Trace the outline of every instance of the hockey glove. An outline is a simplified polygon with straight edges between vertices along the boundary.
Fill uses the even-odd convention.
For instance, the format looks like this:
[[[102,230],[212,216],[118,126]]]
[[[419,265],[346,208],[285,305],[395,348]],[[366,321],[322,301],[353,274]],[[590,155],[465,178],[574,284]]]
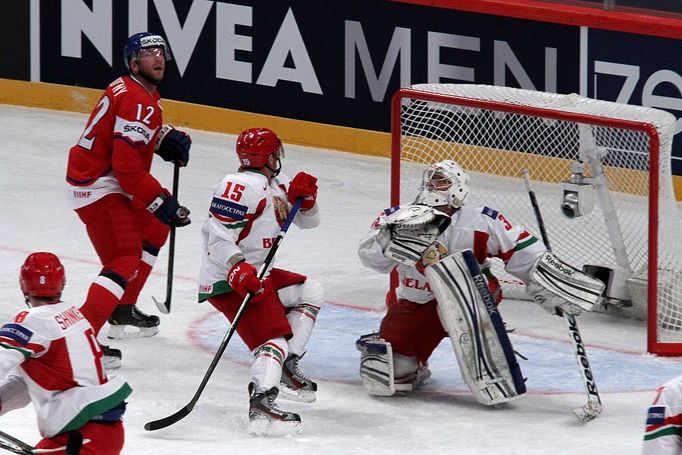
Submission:
[[[299,172],[293,179],[290,184],[287,195],[289,201],[292,205],[298,197],[303,197],[303,201],[300,208],[303,211],[311,209],[314,205],[316,201],[318,187],[317,184],[317,178],[304,172]]]
[[[247,262],[240,262],[233,266],[228,273],[228,283],[234,291],[243,296],[250,292],[255,293],[261,289],[261,283],[257,276],[256,268],[251,264]]]
[[[192,143],[190,136],[183,132],[175,129],[170,125],[164,125],[161,130],[158,136],[155,148],[155,153],[159,155],[164,161],[176,161],[180,167],[187,166],[189,159],[189,151]]]
[[[165,224],[180,227],[188,226],[191,222],[189,216],[191,211],[185,207],[180,205],[174,195],[171,195],[166,189],[146,208],[149,212],[154,214],[157,218]]]
[[[420,205],[407,205],[390,214],[383,220],[383,224],[377,237],[377,241],[381,247],[385,257],[404,265],[415,266],[424,253],[437,238],[449,226],[451,219],[446,214],[426,206]]]

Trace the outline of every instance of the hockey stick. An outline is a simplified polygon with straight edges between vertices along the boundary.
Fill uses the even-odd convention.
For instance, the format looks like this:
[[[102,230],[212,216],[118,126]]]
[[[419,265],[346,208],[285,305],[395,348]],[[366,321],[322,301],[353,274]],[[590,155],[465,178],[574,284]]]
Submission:
[[[174,414],[158,420],[147,422],[144,427],[146,431],[153,431],[167,427],[177,422],[187,416],[193,409],[218,363],[236,329],[240,319],[248,304],[254,294],[249,292],[242,302],[228,330],[220,344],[214,357],[197,390],[189,403]],[[258,279],[261,280],[265,274],[289,227],[300,207],[302,202],[302,198],[297,198],[291,210],[264,261],[258,272]]]
[[[166,314],[170,314],[171,305],[172,287],[173,279],[175,240],[176,227],[174,223],[171,223],[170,230],[168,257],[168,266],[166,290],[166,297],[165,301],[158,301],[156,298],[152,297],[158,308],[161,313]],[[180,167],[176,160],[174,164],[173,181],[172,185],[173,193],[172,193],[177,199],[179,184],[179,171]]]
[[[4,432],[0,431],[0,448],[16,454],[46,454],[60,451],[64,451],[65,455],[78,455],[83,444],[90,442],[90,438],[84,440],[81,433],[77,431],[73,431],[71,432],[66,446],[56,448],[42,449],[37,449],[30,445]]]
[[[25,454],[32,454],[34,449],[32,446],[4,432],[0,431],[0,438],[5,441],[0,441],[0,448],[7,450],[14,453]]]
[[[585,347],[580,334],[575,316],[566,313],[562,313],[557,309],[562,315],[568,326],[569,334],[578,363],[579,369],[588,397],[588,402],[584,405],[573,410],[574,413],[580,422],[589,422],[601,414],[602,410],[602,404],[592,370],[590,366]],[[532,187],[528,169],[524,169],[522,173],[544,244],[548,251],[551,251],[547,234],[538,203]]]

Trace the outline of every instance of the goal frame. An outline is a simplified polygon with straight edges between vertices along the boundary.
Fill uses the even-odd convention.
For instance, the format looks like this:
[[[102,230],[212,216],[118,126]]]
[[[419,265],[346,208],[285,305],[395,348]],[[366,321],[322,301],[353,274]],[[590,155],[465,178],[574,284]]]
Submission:
[[[651,123],[620,119],[528,106],[522,106],[501,102],[475,99],[452,95],[427,92],[410,88],[401,88],[394,93],[391,104],[391,177],[390,202],[392,206],[400,205],[401,137],[401,108],[403,99],[408,99],[454,104],[474,108],[489,109],[513,114],[530,115],[556,120],[587,123],[602,126],[622,128],[641,132],[649,136],[649,171],[648,224],[648,245],[647,252],[648,264],[658,264],[658,228],[659,196],[659,166],[660,138],[655,126]],[[676,356],[682,354],[682,342],[678,343],[671,342],[661,343],[657,341],[657,317],[647,317],[647,349],[649,353],[665,356]],[[657,315],[657,300],[658,280],[657,267],[647,267],[648,283],[647,288],[647,315]],[[390,290],[396,289],[398,283],[397,273],[391,273]]]

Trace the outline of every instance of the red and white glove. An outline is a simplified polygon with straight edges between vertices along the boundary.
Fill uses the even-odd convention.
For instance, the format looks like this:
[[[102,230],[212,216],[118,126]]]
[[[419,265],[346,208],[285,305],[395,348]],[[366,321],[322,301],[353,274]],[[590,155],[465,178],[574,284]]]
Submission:
[[[244,296],[249,292],[255,293],[261,289],[261,283],[257,276],[256,268],[252,264],[245,262],[240,262],[232,267],[228,273],[228,282],[231,288],[240,295]]]
[[[303,201],[301,205],[301,210],[305,211],[311,209],[315,204],[318,189],[317,182],[317,178],[304,172],[299,172],[290,183],[287,195],[289,203],[294,204],[297,198],[303,197]]]

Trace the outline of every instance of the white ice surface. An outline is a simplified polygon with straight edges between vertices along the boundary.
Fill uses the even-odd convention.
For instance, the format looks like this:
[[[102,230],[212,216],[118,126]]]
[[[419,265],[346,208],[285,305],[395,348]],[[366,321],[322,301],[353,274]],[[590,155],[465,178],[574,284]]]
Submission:
[[[200,382],[228,325],[210,306],[195,303],[200,243],[199,233],[214,183],[236,168],[233,136],[190,130],[193,142],[190,166],[181,170],[179,200],[192,210],[193,224],[177,231],[175,275],[171,314],[162,318],[160,333],[153,338],[110,342],[101,335],[102,342],[124,350],[123,368],[114,373],[124,375],[134,389],[125,418],[126,434],[125,454],[213,453],[218,454],[438,454],[639,454],[646,409],[658,385],[682,371],[679,361],[643,355],[646,349],[646,323],[597,314],[582,315],[579,321],[603,400],[604,414],[590,424],[580,424],[570,411],[586,401],[562,319],[550,316],[529,301],[506,301],[500,309],[508,324],[517,330],[510,336],[516,348],[530,359],[520,363],[528,380],[529,396],[498,409],[479,406],[463,385],[447,339],[430,359],[434,375],[422,390],[407,397],[373,398],[364,393],[357,376],[358,360],[354,339],[377,328],[387,283],[386,277],[363,268],[356,255],[357,243],[377,213],[388,205],[389,160],[287,145],[284,169],[291,177],[301,169],[319,177],[319,202],[323,219],[321,227],[303,232],[292,226],[278,254],[277,264],[323,280],[329,305],[322,312],[302,368],[319,381],[318,401],[311,404],[282,402],[280,407],[300,413],[305,431],[296,437],[255,438],[246,434],[249,353],[235,336],[194,410],[185,419],[166,429],[147,433],[143,423],[174,413],[189,401]],[[81,303],[100,266],[82,225],[67,203],[64,176],[68,149],[80,136],[86,120],[85,115],[0,105],[0,321],[4,321],[24,305],[18,286],[18,270],[27,253],[46,249],[60,255],[68,274],[64,300]],[[30,407],[0,417],[0,429],[32,443],[38,440],[34,410]],[[150,296],[165,297],[167,254],[165,247],[138,304],[144,311],[158,313]],[[167,186],[171,188],[172,166],[156,158],[152,172]]]

